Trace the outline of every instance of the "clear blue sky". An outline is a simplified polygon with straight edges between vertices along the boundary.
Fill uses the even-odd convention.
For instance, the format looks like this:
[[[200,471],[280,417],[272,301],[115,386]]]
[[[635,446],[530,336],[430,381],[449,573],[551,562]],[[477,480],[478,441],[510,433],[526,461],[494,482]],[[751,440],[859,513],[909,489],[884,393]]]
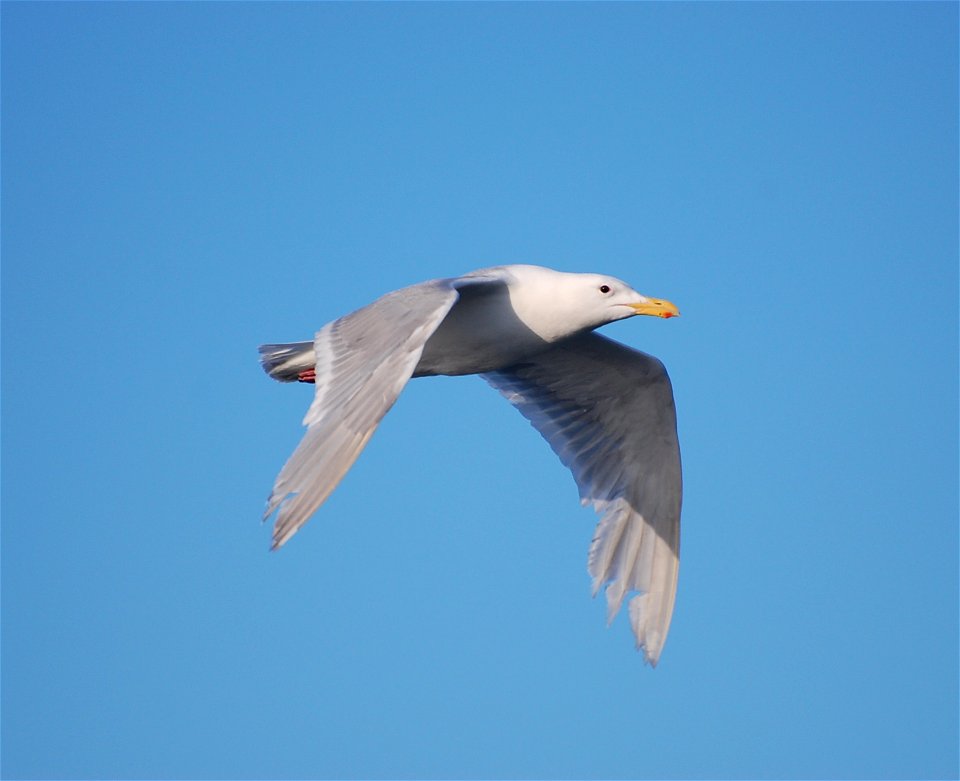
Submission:
[[[3,319],[2,774],[7,778],[605,777],[610,778],[955,778],[958,772],[958,5],[942,4],[2,4],[2,315]],[[672,631],[656,671],[642,665],[623,615],[607,630],[602,599],[590,600],[585,558],[595,523],[566,471],[525,421],[477,377],[413,381],[327,506],[277,555],[258,517],[275,475],[298,440],[311,389],[270,383],[256,363],[259,342],[305,339],[326,322],[406,283],[512,261],[612,274],[681,306],[682,319],[620,322],[605,333],[663,358],[674,379],[686,476],[680,584]]]

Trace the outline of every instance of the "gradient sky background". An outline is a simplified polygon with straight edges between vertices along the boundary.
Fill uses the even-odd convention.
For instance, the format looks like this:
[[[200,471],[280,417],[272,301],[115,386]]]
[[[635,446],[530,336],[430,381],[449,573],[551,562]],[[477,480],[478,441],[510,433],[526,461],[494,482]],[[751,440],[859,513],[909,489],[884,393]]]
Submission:
[[[5,778],[585,777],[942,778],[958,775],[958,151],[958,4],[318,5],[312,4],[2,4],[3,285],[2,773]],[[606,630],[603,599],[591,600],[585,560],[594,525],[570,477],[526,421],[478,378],[415,380],[329,502],[283,551],[271,555],[259,515],[275,475],[298,440],[311,389],[270,383],[255,360],[259,342],[305,339],[326,322],[404,284],[512,261],[610,273],[681,306],[680,320],[632,319],[604,332],[663,358],[674,380],[685,471],[682,562],[675,620],[658,669],[643,666],[623,615]]]

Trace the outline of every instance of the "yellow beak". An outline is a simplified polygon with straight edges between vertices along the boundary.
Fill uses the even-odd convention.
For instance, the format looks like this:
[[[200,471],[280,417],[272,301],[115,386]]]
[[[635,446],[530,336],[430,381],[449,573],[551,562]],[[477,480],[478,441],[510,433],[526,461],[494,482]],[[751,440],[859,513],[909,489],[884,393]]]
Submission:
[[[645,302],[641,303],[633,303],[628,305],[639,315],[647,315],[665,318],[675,317],[680,315],[678,308],[673,304],[666,300],[651,298],[647,298]]]

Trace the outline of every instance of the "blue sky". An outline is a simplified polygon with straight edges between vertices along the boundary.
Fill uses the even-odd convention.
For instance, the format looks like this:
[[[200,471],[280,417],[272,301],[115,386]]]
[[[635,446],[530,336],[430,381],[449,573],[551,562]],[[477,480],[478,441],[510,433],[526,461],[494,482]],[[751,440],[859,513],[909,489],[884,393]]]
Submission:
[[[956,778],[958,771],[958,159],[957,4],[2,4],[2,315],[3,319],[2,774],[7,778],[583,777],[588,778]],[[642,665],[623,615],[606,630],[603,599],[590,600],[585,558],[595,523],[569,476],[523,419],[477,377],[413,381],[330,501],[286,548],[272,555],[259,515],[275,475],[298,440],[310,389],[270,383],[255,360],[259,342],[305,339],[326,322],[402,285],[511,261],[612,274],[680,305],[682,319],[619,322],[604,333],[662,357],[675,383],[685,480],[680,586],[672,630],[657,670]]]

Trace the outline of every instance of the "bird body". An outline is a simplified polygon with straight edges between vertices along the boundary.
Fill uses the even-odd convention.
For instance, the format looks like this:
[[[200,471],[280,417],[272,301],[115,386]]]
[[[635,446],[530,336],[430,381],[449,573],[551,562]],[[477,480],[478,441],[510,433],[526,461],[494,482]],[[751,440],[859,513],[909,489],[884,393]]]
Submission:
[[[679,313],[671,303],[642,296],[620,280],[596,274],[570,274],[537,266],[517,265],[482,269],[459,277],[429,281],[388,293],[371,304],[325,325],[311,342],[263,345],[260,350],[263,368],[278,381],[314,381],[315,397],[304,419],[307,433],[276,479],[264,518],[278,510],[273,547],[281,547],[328,497],[412,376],[481,374],[539,430],[577,480],[583,504],[592,504],[601,517],[587,563],[596,594],[605,584],[611,620],[628,592],[638,592],[630,601],[630,618],[637,641],[651,665],[657,662],[672,614],[678,566],[681,477],[672,389],[663,365],[655,358],[593,333],[596,327],[640,313],[670,318]]]

